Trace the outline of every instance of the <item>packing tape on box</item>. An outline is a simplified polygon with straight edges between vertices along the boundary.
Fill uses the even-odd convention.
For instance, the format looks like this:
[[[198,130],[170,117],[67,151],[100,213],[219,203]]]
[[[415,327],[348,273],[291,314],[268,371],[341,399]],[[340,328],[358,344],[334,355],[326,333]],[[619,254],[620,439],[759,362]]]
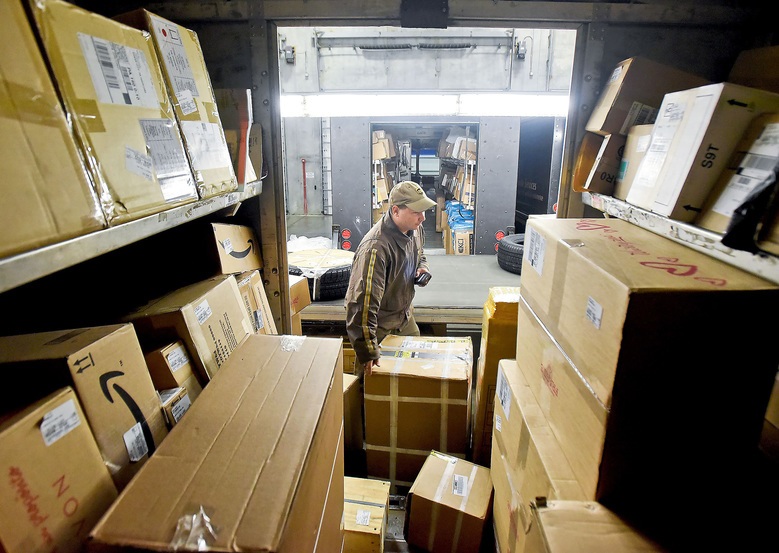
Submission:
[[[463,496],[458,512],[453,539],[453,544],[452,551],[456,551],[456,547],[459,543],[459,539],[462,527],[463,515],[467,505],[476,475],[478,466],[474,465],[471,470],[468,480],[467,487]]]
[[[87,133],[98,133],[107,132],[101,116],[97,101],[92,99],[78,99],[72,101],[73,107],[76,117]]]
[[[452,460],[448,461],[439,481],[433,500],[431,515],[430,532],[428,536],[428,550],[433,551],[437,529],[439,510],[439,505],[442,499],[446,485],[450,480],[454,472],[456,465],[456,459],[452,458]]]
[[[66,121],[64,112],[59,107],[59,100],[55,94],[51,94],[22,85],[10,82],[4,80],[3,84],[7,93],[0,96],[0,117],[39,125],[55,127],[64,126]]]

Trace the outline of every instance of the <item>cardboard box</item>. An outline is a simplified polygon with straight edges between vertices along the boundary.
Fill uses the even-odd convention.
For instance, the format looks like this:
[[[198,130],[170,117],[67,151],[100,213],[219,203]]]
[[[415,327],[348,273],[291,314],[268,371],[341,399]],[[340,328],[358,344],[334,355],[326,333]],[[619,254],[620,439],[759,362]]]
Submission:
[[[248,335],[253,334],[251,322],[245,310],[234,275],[222,275],[186,286],[154,300],[126,316],[125,320],[134,324],[142,343],[159,343],[164,340],[183,341],[194,363],[201,385],[205,386],[217,372],[234,350]]]
[[[183,387],[188,395],[190,401],[195,401],[203,389],[183,340],[177,340],[145,353],[145,359],[150,375],[156,390],[161,391],[179,387]]]
[[[59,390],[13,415],[0,420],[0,468],[4,476],[0,482],[0,542],[5,553],[29,553],[35,551],[55,551],[65,553],[76,553],[82,551],[89,532],[115,499],[117,492],[74,391],[68,387]]]
[[[14,385],[1,394],[3,403],[6,407],[29,403],[63,386],[72,386],[75,390],[105,462],[117,488],[120,492],[158,448],[167,434],[167,430],[158,397],[152,383],[136,333],[130,324],[112,325],[0,337],[0,368],[8,375],[13,373]]]
[[[198,194],[171,103],[168,97],[152,38],[148,34],[61,0],[44,0],[30,5],[46,55],[68,114],[71,119],[108,224],[115,225],[197,200]]]
[[[701,210],[715,183],[725,169],[734,149],[754,117],[765,113],[779,111],[779,94],[728,83],[718,83],[667,94],[661,106],[661,111],[654,125],[649,148],[638,170],[627,198],[628,202],[679,221],[692,222]]]
[[[362,408],[362,393],[360,379],[352,374],[344,374],[343,381],[344,411],[344,446],[346,450],[351,451],[363,450],[364,430]]]
[[[661,552],[669,550],[639,531],[629,523],[601,504],[593,502],[555,500],[543,502],[533,502],[533,520],[528,537],[526,549],[517,551],[544,553],[561,553],[571,551],[596,551],[605,553],[652,552]]]
[[[779,164],[779,114],[771,113],[756,117],[751,123],[735,148],[726,168],[719,177],[706,201],[702,211],[695,220],[696,225],[721,234],[725,233],[735,210],[744,203],[749,194],[768,179],[774,177],[774,167]]]
[[[387,525],[387,512],[389,508],[389,497],[390,483],[386,481],[345,476],[344,481],[344,527],[345,537],[343,553],[384,553],[384,544]]]
[[[516,350],[519,287],[491,287],[488,292],[488,297],[484,304],[481,331],[480,353],[477,365],[474,405],[473,426],[471,440],[472,460],[478,465],[489,466],[492,440],[495,391],[498,369],[498,364],[501,359],[514,359]]]
[[[0,209],[4,230],[0,239],[0,258],[19,253],[98,230],[105,226],[105,220],[71,129],[52,82],[21,2],[3,2],[0,8],[4,39],[0,45],[0,86],[4,91],[3,109],[0,118],[0,154],[4,175],[0,189],[3,199]]]
[[[442,189],[438,188],[436,190],[436,208],[435,212],[436,216],[436,232],[443,232],[443,221],[446,217],[445,206],[445,195]]]
[[[232,161],[238,184],[238,190],[243,191],[245,184],[256,181],[261,170],[261,150],[259,166],[255,166],[254,161],[249,153],[250,139],[250,134],[255,126],[253,112],[251,89],[215,89],[214,93],[228,148]]]
[[[356,353],[347,339],[344,342],[344,373],[355,374]]]
[[[615,185],[620,167],[626,140],[624,136],[616,134],[603,136],[590,132],[586,132],[580,145],[575,164],[572,185],[574,192],[590,192],[611,195]]]
[[[389,335],[381,342],[381,364],[364,378],[364,395],[367,471],[368,476],[391,481],[393,494],[400,487],[407,488],[411,486],[432,449],[464,458],[469,452],[471,384],[473,365],[473,348],[470,338],[424,337],[406,337]]]
[[[259,248],[260,244],[253,229],[249,226],[219,223],[210,223],[213,231],[214,242],[213,246],[218,257],[221,274],[235,274],[262,268],[263,262]]]
[[[646,124],[644,125],[635,125],[630,128],[625,144],[620,163],[615,186],[612,196],[625,201],[641,162],[649,148],[653,126],[652,124]]]
[[[680,486],[706,497],[714,492],[710,482],[721,474],[737,471],[757,443],[779,356],[764,344],[771,342],[771,333],[761,325],[743,324],[743,313],[773,312],[779,299],[777,286],[656,234],[618,219],[529,219],[524,253],[516,359],[586,493],[626,504],[639,498],[645,506]],[[736,369],[728,351],[750,351],[749,367]],[[729,443],[724,452],[719,444]]]
[[[493,488],[489,469],[436,451],[431,451],[408,494],[404,532],[408,543],[434,553],[445,552],[471,552],[480,550],[483,534],[491,513],[493,494]]]
[[[237,284],[245,307],[255,333],[264,334],[278,334],[277,328],[273,316],[267,297],[261,275],[260,270],[253,270],[236,275]]]
[[[336,339],[251,335],[240,345],[162,445],[158,455],[141,471],[91,532],[91,545],[103,551],[137,550],[174,551],[173,537],[182,517],[192,517],[202,509],[218,532],[207,537],[208,548],[215,551],[269,552],[335,551],[343,540],[341,525],[344,506],[341,345]],[[150,507],[149,496],[156,499]]]
[[[666,93],[707,85],[711,82],[697,75],[682,71],[674,67],[656,62],[646,58],[635,56],[621,61],[616,65],[599,96],[597,103],[585,127],[587,131],[603,135],[615,134],[627,137],[630,127],[636,125],[653,123]]]
[[[178,387],[160,391],[159,392],[160,399],[167,426],[170,430],[178,423],[191,406],[191,399],[187,392],[187,389],[183,387]]]
[[[302,275],[289,275],[290,308],[292,316],[300,312],[300,311],[311,303],[311,297],[308,278]]]
[[[744,50],[740,52],[728,76],[728,82],[779,93],[779,77],[771,68],[776,67],[779,62],[779,46],[775,45]]]
[[[114,19],[147,32],[151,35],[160,63],[165,84],[184,138],[184,143],[197,186],[199,197],[203,199],[237,190],[238,186],[208,70],[205,63],[201,46],[196,32],[144,9],[139,9],[123,14],[117,15]]]
[[[473,251],[473,230],[450,229],[450,233],[451,253],[454,255],[470,255]]]

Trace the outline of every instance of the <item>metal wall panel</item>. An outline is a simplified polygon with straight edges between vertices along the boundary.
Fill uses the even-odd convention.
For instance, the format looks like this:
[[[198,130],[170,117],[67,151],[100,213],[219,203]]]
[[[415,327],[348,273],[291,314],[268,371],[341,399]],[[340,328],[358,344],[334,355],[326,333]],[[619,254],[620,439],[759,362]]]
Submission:
[[[287,213],[291,215],[321,215],[323,211],[321,119],[317,118],[289,117],[284,119],[285,160]]]

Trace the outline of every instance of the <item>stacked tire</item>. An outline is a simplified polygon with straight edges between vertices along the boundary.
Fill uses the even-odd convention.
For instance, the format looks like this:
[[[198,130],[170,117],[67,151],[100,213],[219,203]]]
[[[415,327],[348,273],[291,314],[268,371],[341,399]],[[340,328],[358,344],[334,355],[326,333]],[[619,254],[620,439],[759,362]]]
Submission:
[[[355,253],[342,250],[306,250],[288,254],[288,271],[290,275],[302,275],[307,277],[310,295],[313,301],[326,301],[344,298],[348,288],[351,272],[351,265]]]
[[[515,274],[521,274],[521,270],[524,248],[524,233],[507,235],[498,242],[497,259],[499,265],[502,269]]]

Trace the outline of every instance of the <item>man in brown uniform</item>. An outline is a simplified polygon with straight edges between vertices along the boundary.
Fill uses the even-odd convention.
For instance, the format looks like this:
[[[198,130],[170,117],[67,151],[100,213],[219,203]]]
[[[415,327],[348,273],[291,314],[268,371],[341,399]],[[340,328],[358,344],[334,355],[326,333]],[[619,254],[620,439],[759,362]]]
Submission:
[[[419,335],[420,331],[414,319],[411,306],[415,292],[414,285],[417,278],[426,273],[420,285],[427,284],[425,278],[430,276],[423,248],[425,211],[437,205],[424,192],[418,184],[410,181],[403,181],[394,186],[389,195],[389,210],[364,236],[356,251],[352,266],[349,286],[345,297],[347,334],[356,354],[356,372],[369,374],[373,366],[379,365],[379,344],[388,334],[403,335]]]

